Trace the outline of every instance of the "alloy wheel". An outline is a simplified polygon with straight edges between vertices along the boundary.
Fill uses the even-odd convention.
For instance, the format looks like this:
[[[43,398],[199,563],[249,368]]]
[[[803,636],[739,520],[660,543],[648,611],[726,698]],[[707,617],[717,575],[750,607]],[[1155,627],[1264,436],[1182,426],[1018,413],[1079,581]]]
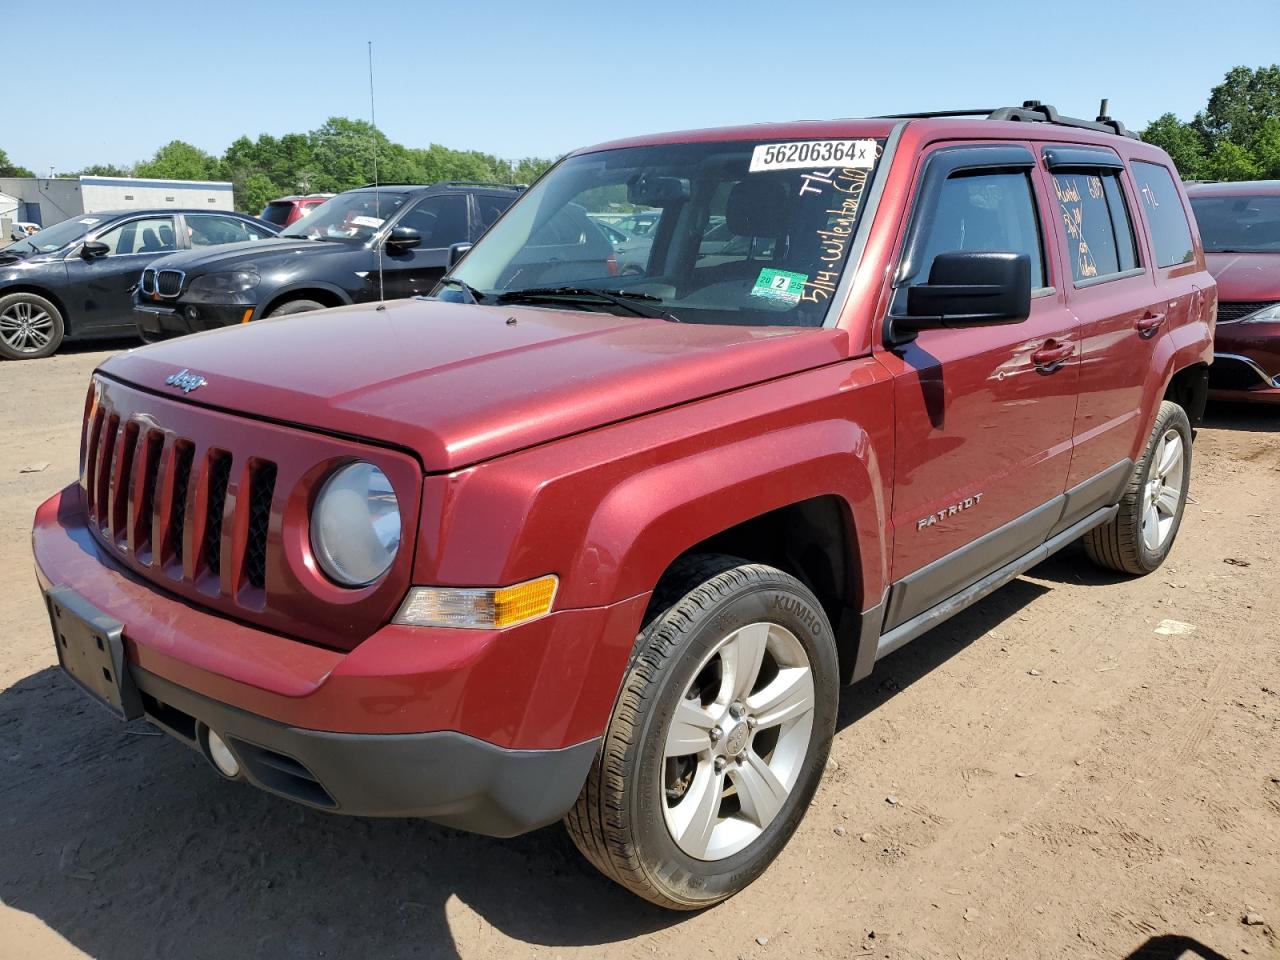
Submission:
[[[695,859],[713,861],[732,856],[759,838],[779,813],[796,784],[804,764],[814,723],[815,695],[813,672],[802,643],[788,630],[774,623],[756,622],[724,636],[704,660],[683,693],[665,736],[662,804],[668,832],[682,851]]]
[[[13,303],[0,314],[0,339],[10,348],[16,352],[25,354],[36,353],[48,346],[54,334],[54,321],[51,315],[35,303],[24,301]]]
[[[1168,429],[1156,447],[1149,478],[1143,491],[1141,529],[1144,546],[1151,552],[1158,551],[1173,533],[1182,499],[1184,480],[1183,464],[1185,452],[1181,435],[1177,430]]]

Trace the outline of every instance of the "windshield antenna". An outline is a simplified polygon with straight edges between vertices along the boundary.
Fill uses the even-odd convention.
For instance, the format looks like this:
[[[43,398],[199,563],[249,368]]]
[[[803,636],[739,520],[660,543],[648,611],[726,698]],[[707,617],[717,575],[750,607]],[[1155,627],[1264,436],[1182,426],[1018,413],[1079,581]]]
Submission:
[[[369,73],[372,153],[373,169],[373,181],[375,197],[375,219],[382,220],[380,212],[380,193],[378,169],[378,153],[372,45],[372,41],[367,41]],[[376,248],[379,302],[376,310],[386,310],[383,268],[382,243],[378,243]]]

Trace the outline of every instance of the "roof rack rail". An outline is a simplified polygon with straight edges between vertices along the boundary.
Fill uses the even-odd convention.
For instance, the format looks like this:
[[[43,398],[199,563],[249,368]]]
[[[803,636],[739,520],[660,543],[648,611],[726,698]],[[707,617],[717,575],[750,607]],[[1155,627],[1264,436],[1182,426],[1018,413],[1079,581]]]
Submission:
[[[1041,122],[1068,127],[1093,130],[1139,140],[1138,134],[1128,130],[1122,122],[1107,115],[1109,99],[1102,99],[1099,114],[1094,121],[1061,115],[1055,107],[1036,100],[1027,100],[1019,107],[1005,107],[992,110],[956,110],[886,115],[891,119],[913,119],[979,116],[985,115],[985,119],[1002,121]]]
[[[504,183],[496,181],[476,180],[450,180],[443,181],[438,185],[453,186],[475,186],[494,187],[519,190],[527,188],[528,184],[520,184]]]

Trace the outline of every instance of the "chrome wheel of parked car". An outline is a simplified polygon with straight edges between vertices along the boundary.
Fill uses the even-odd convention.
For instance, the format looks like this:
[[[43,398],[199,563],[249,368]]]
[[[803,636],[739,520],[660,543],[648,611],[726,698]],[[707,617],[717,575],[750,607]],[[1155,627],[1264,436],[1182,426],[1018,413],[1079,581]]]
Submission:
[[[699,909],[734,895],[767,868],[798,826],[823,773],[835,726],[838,680],[835,640],[826,611],[810,589],[783,570],[723,555],[691,555],[678,560],[664,576],[654,594],[599,753],[566,825],[577,847],[603,873],[639,895],[671,909]]]
[[[1159,549],[1172,534],[1182,505],[1184,447],[1180,433],[1175,429],[1168,429],[1157,446],[1150,476],[1144,490],[1142,532],[1145,546],[1153,552]]]
[[[686,688],[667,729],[664,754],[663,809],[667,826],[679,848],[701,860],[717,860],[734,854],[758,838],[776,816],[792,790],[804,762],[813,725],[814,687],[809,659],[794,633],[777,624],[756,622],[727,634],[706,659]]]
[[[10,359],[26,359],[48,356],[56,350],[63,338],[63,322],[60,314],[54,305],[42,297],[27,293],[18,293],[0,298],[0,355]]]

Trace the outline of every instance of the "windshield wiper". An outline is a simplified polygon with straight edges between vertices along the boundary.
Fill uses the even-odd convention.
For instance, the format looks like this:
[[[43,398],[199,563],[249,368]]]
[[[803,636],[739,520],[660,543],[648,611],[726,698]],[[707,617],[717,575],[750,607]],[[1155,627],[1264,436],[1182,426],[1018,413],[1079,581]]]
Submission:
[[[539,287],[510,291],[497,296],[496,303],[510,303],[541,300],[573,303],[585,300],[608,303],[626,310],[637,316],[680,322],[679,318],[660,307],[647,305],[663,303],[660,297],[635,291],[615,290],[580,287],[564,286],[560,287]]]
[[[487,295],[461,280],[454,277],[443,277],[440,282],[442,284],[450,284],[455,286],[462,290],[468,297],[470,303],[477,304],[481,303],[486,299]]]

